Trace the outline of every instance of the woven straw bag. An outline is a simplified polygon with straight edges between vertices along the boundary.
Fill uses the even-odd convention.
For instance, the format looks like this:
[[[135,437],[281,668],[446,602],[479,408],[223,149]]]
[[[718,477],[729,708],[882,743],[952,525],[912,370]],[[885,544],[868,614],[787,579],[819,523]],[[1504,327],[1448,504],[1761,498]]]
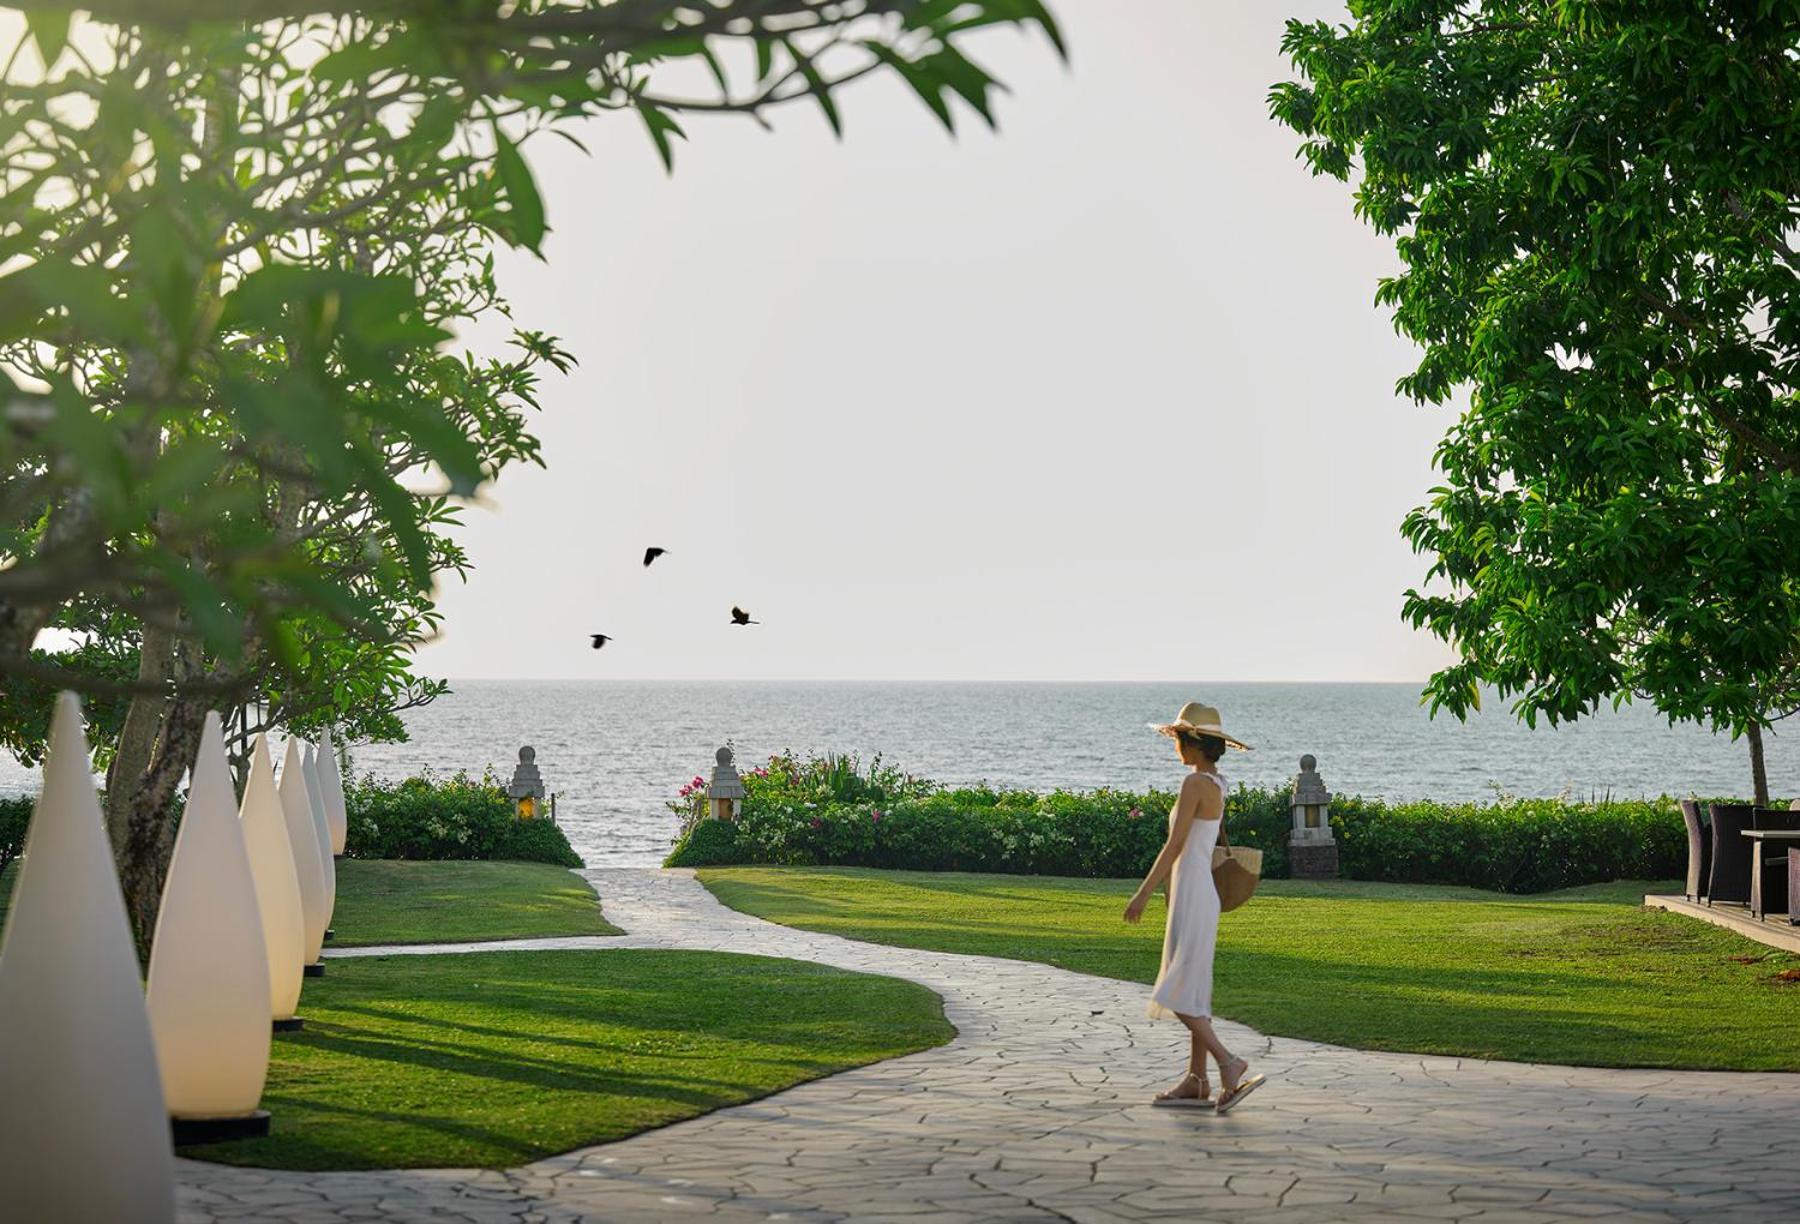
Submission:
[[[1251,898],[1259,882],[1263,867],[1263,852],[1257,849],[1230,846],[1225,830],[1221,827],[1219,841],[1213,852],[1212,873],[1222,912],[1228,912],[1241,906]]]

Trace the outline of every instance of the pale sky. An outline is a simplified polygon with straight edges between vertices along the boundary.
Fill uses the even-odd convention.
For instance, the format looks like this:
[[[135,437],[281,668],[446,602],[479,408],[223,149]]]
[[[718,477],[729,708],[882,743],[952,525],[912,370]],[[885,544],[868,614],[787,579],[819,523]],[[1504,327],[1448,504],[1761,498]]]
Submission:
[[[449,677],[648,678],[1419,680],[1449,655],[1399,620],[1401,593],[1424,572],[1397,529],[1434,481],[1429,456],[1450,417],[1392,393],[1415,356],[1372,302],[1377,279],[1397,266],[1390,246],[1352,218],[1347,186],[1311,179],[1265,108],[1269,84],[1288,75],[1278,47],[1283,17],[1341,17],[1341,4],[1176,0],[1056,0],[1072,56],[1066,68],[1041,39],[1002,32],[973,46],[1010,87],[995,135],[972,118],[953,141],[896,81],[867,81],[845,92],[841,144],[811,106],[779,114],[772,134],[738,118],[694,118],[670,178],[632,118],[595,121],[579,131],[591,157],[551,139],[533,147],[552,227],[544,264],[525,254],[502,258],[502,281],[521,325],[557,333],[582,364],[570,378],[548,377],[538,426],[549,468],[510,472],[467,517],[473,579],[441,591],[447,633],[421,655],[424,670]],[[734,602],[765,623],[741,630],[725,623]],[[670,550],[648,573],[638,563],[649,543]],[[618,638],[601,653],[586,648],[591,631]]]

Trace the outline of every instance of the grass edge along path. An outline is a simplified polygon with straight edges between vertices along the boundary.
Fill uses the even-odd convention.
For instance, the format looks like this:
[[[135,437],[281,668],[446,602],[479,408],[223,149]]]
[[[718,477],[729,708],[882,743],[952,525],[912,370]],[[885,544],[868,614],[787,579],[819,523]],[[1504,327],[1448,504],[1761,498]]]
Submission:
[[[567,936],[609,936],[623,933],[602,917],[602,903],[586,879],[563,867],[538,863],[485,860],[378,860],[340,859],[337,863],[337,901],[332,923],[335,933],[331,948],[486,941]]]
[[[527,938],[618,935],[624,932],[604,919],[601,902],[586,879],[565,868],[549,864],[494,860],[368,860],[339,858],[336,863],[337,894],[331,948],[477,942]],[[8,899],[20,865],[14,863],[0,877],[0,925],[4,924]]]
[[[616,949],[347,958],[335,961],[328,977],[308,982],[302,1004],[306,1030],[276,1037],[263,1106],[273,1113],[273,1133],[265,1139],[182,1149],[182,1156],[230,1164],[296,1170],[462,1167],[502,1168],[630,1135],[755,1099],[812,1079],[944,1044],[954,1036],[937,995],[914,983],[795,961],[718,952]]]
[[[1800,983],[1782,978],[1800,959],[1713,926],[1640,906],[1642,894],[1679,887],[1628,881],[1524,897],[1443,886],[1268,880],[1246,907],[1223,917],[1216,971],[1216,1012],[1266,1033],[1364,1049],[1590,1066],[1800,1071]],[[1149,984],[1158,972],[1165,911],[1158,897],[1135,929],[1119,918],[1136,881],[826,868],[703,868],[697,876],[725,905],[777,923],[874,943],[1041,962],[1084,973]]]

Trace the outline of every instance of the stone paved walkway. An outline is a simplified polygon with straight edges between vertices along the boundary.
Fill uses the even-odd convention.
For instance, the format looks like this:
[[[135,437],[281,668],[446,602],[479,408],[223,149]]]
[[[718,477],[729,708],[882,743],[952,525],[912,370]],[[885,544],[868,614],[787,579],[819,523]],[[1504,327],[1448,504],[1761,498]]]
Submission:
[[[1023,963],[874,946],[780,927],[723,909],[687,873],[644,870],[587,871],[624,937],[357,951],[362,954],[530,947],[640,947],[718,949],[787,957],[910,978],[938,992],[960,1036],[938,1049],[828,1078],[664,1129],[511,1170],[290,1174],[181,1162],[183,1220],[357,1221],[800,1220],[1123,1220],[1202,1217],[1224,1221],[1477,1220],[1484,1224],[1561,1219],[1759,1221],[1800,1220],[1800,1075],[1590,1070],[1348,1051],[1222,1025],[1224,1039],[1272,1081],[1228,1117],[1148,1107],[1149,1092],[1171,1079],[1181,1041],[1175,1026],[1143,1019],[1144,988]]]

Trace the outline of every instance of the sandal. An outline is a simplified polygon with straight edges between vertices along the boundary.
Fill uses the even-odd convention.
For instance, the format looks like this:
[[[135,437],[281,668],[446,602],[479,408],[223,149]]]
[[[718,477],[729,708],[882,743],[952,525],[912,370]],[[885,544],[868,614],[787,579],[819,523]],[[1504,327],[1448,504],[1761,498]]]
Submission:
[[[1221,1068],[1221,1076],[1225,1074],[1227,1067],[1238,1069],[1239,1079],[1234,1085],[1223,1090],[1214,1110],[1220,1114],[1226,1113],[1246,1096],[1266,1082],[1266,1077],[1260,1074],[1244,1077],[1243,1072],[1249,1066],[1248,1061],[1240,1058]]]
[[[1213,1108],[1215,1104],[1210,1094],[1210,1086],[1204,1078],[1190,1072],[1173,1088],[1154,1096],[1151,1103],[1155,1106],[1162,1107],[1191,1108]],[[1199,1093],[1193,1096],[1177,1095],[1191,1081],[1197,1081],[1199,1085]]]

